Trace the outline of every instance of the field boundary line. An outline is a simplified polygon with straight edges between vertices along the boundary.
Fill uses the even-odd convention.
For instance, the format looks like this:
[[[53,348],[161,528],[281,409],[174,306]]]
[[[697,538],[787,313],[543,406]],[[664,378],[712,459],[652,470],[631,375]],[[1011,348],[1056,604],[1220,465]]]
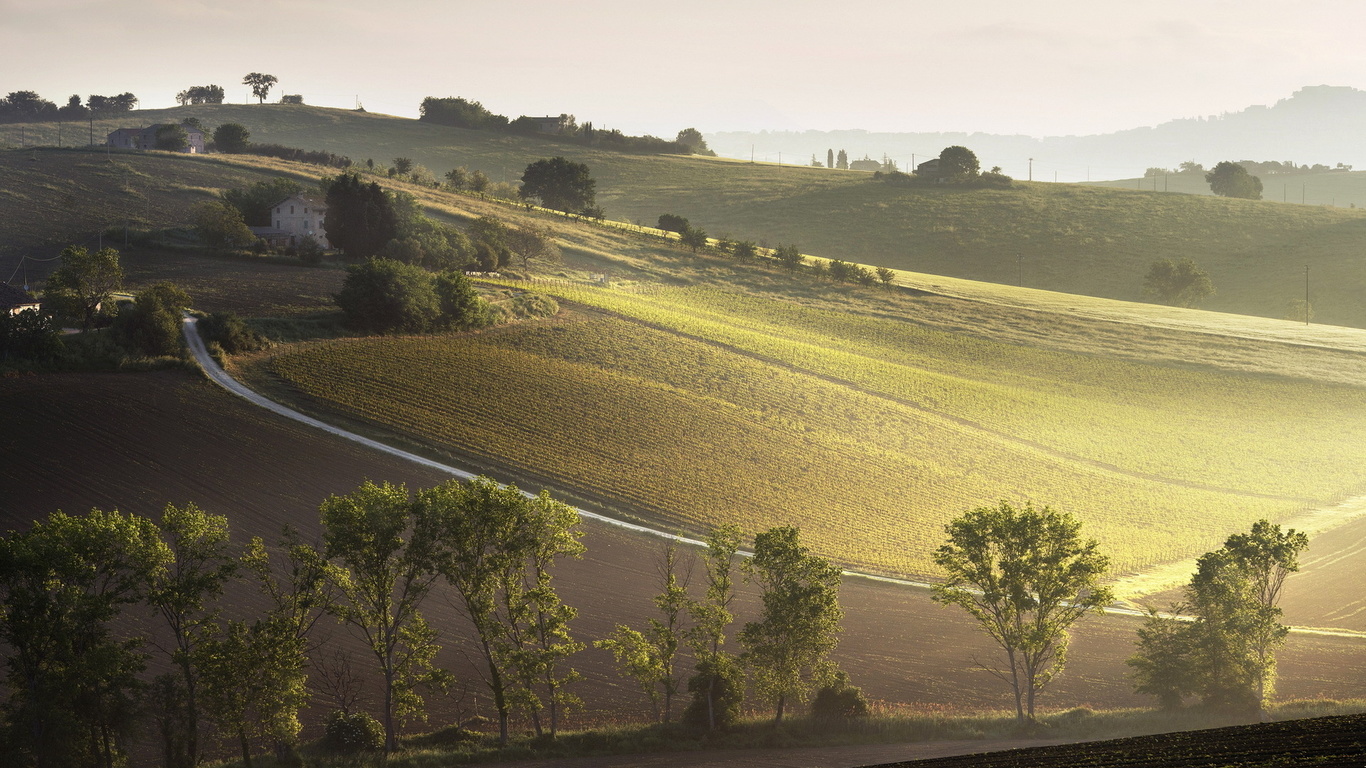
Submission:
[[[375,450],[465,480],[473,479],[479,475],[395,447],[324,422],[257,393],[233,377],[216,362],[209,353],[198,331],[197,318],[186,316],[182,323],[182,331],[196,364],[208,379],[229,392],[278,415]],[[626,521],[571,505],[572,509],[581,517],[626,530],[701,548],[708,546],[705,541]],[[930,590],[934,585],[930,582],[901,578],[845,569],[840,570],[842,576],[908,588]],[[1366,639],[1366,632],[1348,630],[1290,627],[1295,633]],[[1147,611],[1119,606],[1104,608],[1104,614],[1143,618],[1148,615]],[[536,495],[523,489],[517,490],[526,497],[534,499]],[[737,554],[748,557],[754,553],[740,549]],[[1185,621],[1194,617],[1177,616]],[[506,488],[506,484],[498,483],[499,487]]]

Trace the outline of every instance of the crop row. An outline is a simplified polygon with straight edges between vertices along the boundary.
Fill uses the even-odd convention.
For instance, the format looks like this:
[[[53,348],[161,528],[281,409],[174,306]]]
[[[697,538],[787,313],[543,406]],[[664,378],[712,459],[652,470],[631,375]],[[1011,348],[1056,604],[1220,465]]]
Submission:
[[[906,322],[837,313],[766,298],[699,288],[657,290],[647,297],[608,290],[576,289],[571,298],[734,347],[981,426],[996,433],[1016,436],[1082,458],[1183,483],[1301,499],[1329,499],[1359,490],[1366,476],[1366,390],[1346,386],[1170,367],[1036,349],[921,328]]]
[[[324,344],[277,356],[272,371],[327,407],[413,435],[417,438],[638,509],[664,523],[692,530],[732,520],[751,530],[797,523],[821,550],[842,560],[885,571],[924,574],[947,521],[964,510],[1003,498],[1030,499],[1075,511],[1124,569],[1212,543],[1224,532],[1258,517],[1284,513],[1286,504],[1249,500],[1125,476],[1021,446],[893,400],[625,320],[603,318],[465,337],[376,338]]]

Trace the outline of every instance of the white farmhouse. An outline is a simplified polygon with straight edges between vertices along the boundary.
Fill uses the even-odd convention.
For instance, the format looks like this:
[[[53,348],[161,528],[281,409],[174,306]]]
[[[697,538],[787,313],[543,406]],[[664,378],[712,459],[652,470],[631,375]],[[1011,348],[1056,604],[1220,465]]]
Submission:
[[[324,248],[331,248],[324,230],[324,218],[326,211],[326,204],[315,199],[295,194],[272,207],[272,230],[282,239],[286,239],[288,245],[298,246],[305,237],[311,236]]]

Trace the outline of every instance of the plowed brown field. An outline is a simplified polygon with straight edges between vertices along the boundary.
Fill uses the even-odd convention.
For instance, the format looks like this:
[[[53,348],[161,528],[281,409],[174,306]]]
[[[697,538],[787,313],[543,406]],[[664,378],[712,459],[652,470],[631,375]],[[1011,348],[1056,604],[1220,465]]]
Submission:
[[[444,479],[435,473],[310,430],[260,410],[187,373],[168,371],[142,374],[68,374],[0,379],[0,407],[4,414],[0,448],[0,527],[21,528],[58,508],[74,514],[96,506],[155,516],[166,503],[191,503],[229,517],[238,541],[253,535],[272,536],[284,522],[299,527],[307,537],[318,534],[317,506],[328,494],[348,492],[365,479],[408,483],[410,488],[434,484]],[[841,596],[848,615],[837,659],[872,698],[933,708],[970,709],[1004,707],[1008,701],[998,681],[974,668],[974,658],[989,659],[993,648],[961,614],[933,605],[923,591],[847,578]],[[638,623],[649,607],[658,540],[586,522],[587,556],[562,567],[558,575],[565,600],[581,609],[575,630],[584,639],[603,637],[617,622]],[[1136,621],[1115,617],[1088,619],[1078,628],[1067,672],[1040,700],[1048,707],[1140,705],[1123,678]],[[1293,636],[1281,659],[1281,697],[1366,697],[1366,649],[1359,640]],[[588,705],[578,723],[639,714],[639,693],[619,681],[605,652],[589,649],[575,662],[587,678],[579,691]],[[438,594],[426,607],[447,645],[440,660],[468,680],[472,675],[459,648],[466,632],[463,622]],[[746,593],[738,611],[742,621],[754,614],[754,595]],[[242,611],[253,607],[254,597],[244,591],[229,598]],[[436,702],[438,714],[463,706],[457,702]],[[332,630],[338,642],[347,642],[344,627]]]

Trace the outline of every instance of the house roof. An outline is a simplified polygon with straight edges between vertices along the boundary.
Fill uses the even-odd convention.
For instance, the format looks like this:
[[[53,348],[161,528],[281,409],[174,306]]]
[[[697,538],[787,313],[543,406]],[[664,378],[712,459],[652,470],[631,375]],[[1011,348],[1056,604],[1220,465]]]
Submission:
[[[157,129],[165,125],[173,125],[171,124],[154,124],[144,128],[119,128],[110,132],[109,137],[118,134],[155,134]],[[188,134],[197,134],[204,135],[203,131],[191,125],[183,124],[176,124],[185,129]]]
[[[277,207],[292,200],[299,200],[321,211],[327,208],[325,201],[320,201],[314,198],[296,194],[282,199],[271,205],[272,208]]]
[[[10,308],[28,305],[38,306],[39,302],[33,295],[22,289],[0,282],[0,308]]]

